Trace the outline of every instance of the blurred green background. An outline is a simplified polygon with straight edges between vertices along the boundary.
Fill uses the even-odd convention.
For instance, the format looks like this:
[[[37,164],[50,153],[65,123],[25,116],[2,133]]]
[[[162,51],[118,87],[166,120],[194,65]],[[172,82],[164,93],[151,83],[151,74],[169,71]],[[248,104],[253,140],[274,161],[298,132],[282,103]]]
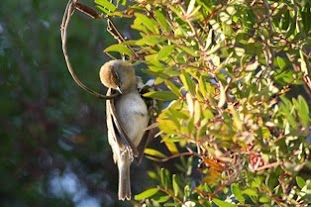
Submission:
[[[68,206],[85,207],[112,206],[132,206],[129,202],[117,202],[117,170],[112,160],[111,150],[107,141],[105,123],[105,103],[81,90],[74,82],[67,70],[61,49],[60,34],[60,26],[63,13],[67,1],[63,0],[46,1],[34,0],[2,0],[0,6],[0,135],[1,139],[0,152],[0,207]],[[85,84],[96,91],[104,92],[98,77],[98,72],[101,65],[110,58],[102,52],[105,47],[116,42],[106,31],[106,22],[91,19],[82,14],[77,14],[73,18],[69,28],[68,46],[71,60],[78,75]],[[133,193],[138,193],[148,186],[146,171],[146,160],[132,173]],[[127,32],[129,25],[122,22],[121,29],[126,35],[131,36]],[[93,0],[81,2],[93,6]]]

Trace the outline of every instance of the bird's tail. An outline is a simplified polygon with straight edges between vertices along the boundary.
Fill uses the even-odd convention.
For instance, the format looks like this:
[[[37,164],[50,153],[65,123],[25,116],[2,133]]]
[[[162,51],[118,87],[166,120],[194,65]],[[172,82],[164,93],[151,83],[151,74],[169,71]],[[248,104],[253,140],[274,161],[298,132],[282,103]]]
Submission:
[[[126,200],[124,199],[130,200],[131,198],[131,193],[130,174],[130,166],[132,161],[129,159],[124,159],[126,160],[122,160],[119,164],[118,162],[119,174],[119,189],[118,194],[119,200]]]

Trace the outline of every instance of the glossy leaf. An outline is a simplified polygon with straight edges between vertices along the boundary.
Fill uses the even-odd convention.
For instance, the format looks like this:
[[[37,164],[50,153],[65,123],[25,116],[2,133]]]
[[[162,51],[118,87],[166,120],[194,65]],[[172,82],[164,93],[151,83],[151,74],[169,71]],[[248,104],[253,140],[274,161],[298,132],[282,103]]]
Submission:
[[[141,200],[151,197],[156,194],[159,190],[158,188],[151,188],[135,196],[135,200]]]
[[[144,97],[154,98],[155,99],[163,101],[170,101],[178,99],[178,98],[175,94],[170,91],[153,91],[143,94]]]
[[[116,45],[112,45],[108,47],[103,51],[106,52],[119,52],[121,54],[125,54],[131,56],[133,55],[133,53],[127,46],[119,44],[114,44]]]

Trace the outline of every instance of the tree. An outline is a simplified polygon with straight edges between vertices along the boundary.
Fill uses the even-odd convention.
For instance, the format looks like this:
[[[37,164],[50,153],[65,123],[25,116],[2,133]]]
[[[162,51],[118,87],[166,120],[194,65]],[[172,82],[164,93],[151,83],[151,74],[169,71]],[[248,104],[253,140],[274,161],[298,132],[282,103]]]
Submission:
[[[183,1],[170,1],[162,0],[148,1],[142,0],[133,2],[119,1],[123,6],[118,7],[106,0],[94,0],[98,8],[110,17],[133,18],[132,29],[138,31],[140,37],[106,48],[105,52],[117,52],[130,56],[132,61],[142,61],[146,66],[144,72],[155,77],[154,89],[143,96],[158,100],[164,107],[160,107],[156,121],[160,130],[159,138],[167,148],[169,152],[160,151],[150,148],[146,150],[147,157],[158,162],[176,158],[174,174],[167,168],[157,168],[157,172],[150,172],[149,176],[158,183],[153,187],[144,191],[135,198],[148,206],[221,206],[270,206],[274,205],[283,206],[305,206],[311,202],[310,149],[310,114],[309,107],[311,99],[310,31],[311,25],[308,21],[311,17],[310,2],[254,0],[212,1],[197,0]]]

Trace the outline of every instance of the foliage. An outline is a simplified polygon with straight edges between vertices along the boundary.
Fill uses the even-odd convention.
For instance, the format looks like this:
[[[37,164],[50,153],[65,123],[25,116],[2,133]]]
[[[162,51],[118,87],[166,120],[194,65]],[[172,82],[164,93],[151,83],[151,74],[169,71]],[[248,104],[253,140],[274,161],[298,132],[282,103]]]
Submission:
[[[180,1],[154,0],[156,1],[138,0],[132,3],[122,1],[120,7],[109,5],[106,0],[94,1],[102,11],[108,15],[134,19],[131,28],[139,32],[139,39],[125,41],[119,48],[115,45],[109,47],[106,52],[116,51],[130,56],[132,60],[144,62],[147,68],[144,72],[155,77],[154,90],[143,95],[164,103],[167,107],[160,109],[157,118],[157,123],[160,129],[160,139],[169,151],[152,149],[148,149],[146,155],[157,163],[176,158],[175,168],[158,168],[157,172],[150,172],[150,177],[156,181],[156,185],[139,194],[135,198],[148,206],[230,206],[241,205],[270,206],[274,205],[283,206],[304,206],[311,202],[310,149],[311,120],[310,115],[310,86],[311,68],[310,64],[311,54],[311,22],[307,21],[311,18],[310,2],[306,1],[297,2],[288,0],[274,1],[259,0],[205,1],[198,0]],[[125,46],[134,48],[136,55],[124,50]]]
[[[61,50],[59,28],[66,1],[62,0],[47,1],[31,0],[2,0],[0,10],[0,133],[1,137],[0,158],[0,206],[76,206],[80,207],[117,206],[225,206],[307,206],[310,200],[310,89],[310,2],[306,0],[297,1],[289,0],[272,1],[258,0],[193,0],[181,1],[139,0],[135,1],[81,0],[83,4],[93,7],[94,3],[99,10],[113,19],[120,32],[130,38],[122,44],[113,44],[113,38],[106,32],[105,21],[88,19],[84,14],[74,16],[69,29],[68,44],[72,62],[80,79],[94,90],[101,88],[98,76],[99,66],[109,59],[106,53],[115,55],[119,52],[128,56],[144,70],[143,77],[155,77],[153,88],[145,96],[158,100],[154,113],[161,132],[145,152],[146,158],[139,167],[133,166],[132,187],[136,200],[129,202],[117,202],[117,169],[113,162],[106,135],[104,103],[87,94],[76,86],[67,71]],[[134,53],[127,46],[134,48]]]

